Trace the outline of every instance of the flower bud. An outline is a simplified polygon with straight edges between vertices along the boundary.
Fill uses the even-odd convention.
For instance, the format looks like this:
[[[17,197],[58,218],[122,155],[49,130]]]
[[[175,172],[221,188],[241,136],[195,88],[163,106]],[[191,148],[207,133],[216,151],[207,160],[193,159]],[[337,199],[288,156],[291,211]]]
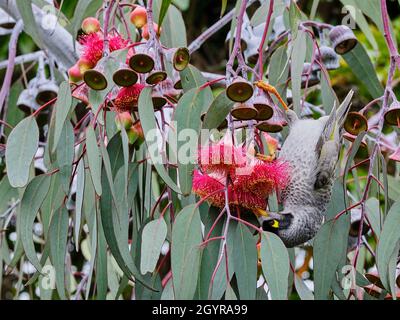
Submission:
[[[128,112],[121,112],[123,113],[118,113],[115,118],[115,122],[117,126],[118,130],[120,130],[123,128],[127,130],[132,126],[132,118],[130,113]]]
[[[145,8],[141,6],[137,6],[131,13],[130,16],[130,20],[136,27],[137,28],[142,28],[147,22],[147,13]]]
[[[95,66],[91,61],[83,57],[82,57],[78,60],[77,65],[81,73],[82,74],[83,74],[88,70],[93,69]]]
[[[130,145],[131,144],[135,144],[136,147],[139,147],[144,141],[144,134],[140,122],[137,122],[137,123],[130,127],[130,128],[127,132],[128,137]]]
[[[82,81],[83,77],[83,76],[78,65],[76,64],[68,70],[68,73],[70,82],[74,83],[78,83],[78,82]]]
[[[142,28],[142,37],[147,40],[149,39],[150,35],[149,36],[148,26],[146,23]],[[157,36],[159,37],[161,33],[162,29],[163,28],[159,27],[156,23],[153,23],[153,28],[156,33]]]
[[[81,27],[84,33],[89,34],[98,32],[100,29],[101,28],[99,20],[93,17],[89,17],[85,19],[84,19]]]

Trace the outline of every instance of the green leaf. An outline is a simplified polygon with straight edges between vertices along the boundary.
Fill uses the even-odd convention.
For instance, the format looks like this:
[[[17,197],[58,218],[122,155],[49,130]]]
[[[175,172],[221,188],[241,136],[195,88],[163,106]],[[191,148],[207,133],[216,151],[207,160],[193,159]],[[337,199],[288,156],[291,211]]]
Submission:
[[[39,138],[39,130],[35,118],[31,116],[21,121],[12,131],[8,138],[6,148],[6,161],[7,175],[11,186],[20,188],[25,186],[28,183],[29,177],[30,166],[38,148]]]
[[[160,37],[162,44],[169,48],[187,47],[186,32],[185,22],[184,21],[181,12],[174,6],[169,6],[164,18],[162,22],[163,24],[163,30]],[[166,0],[155,0],[153,6],[154,17],[160,17],[163,4]],[[155,21],[159,24],[160,25],[159,21]]]
[[[389,284],[390,290],[392,297],[393,300],[397,300],[397,285],[396,280],[397,270],[398,256],[400,249],[400,241],[398,241],[394,250],[391,257],[390,257],[388,265],[388,272]]]
[[[171,4],[171,0],[162,0],[161,8],[160,11],[159,15],[158,24],[160,26],[162,26],[163,21],[170,5]]]
[[[226,10],[227,4],[227,0],[221,0],[222,3],[221,8],[220,16],[221,18],[224,14]]]
[[[270,1],[264,1],[261,6],[256,10],[251,19],[251,24],[253,27],[265,22],[269,9],[269,7]],[[284,10],[286,9],[286,3],[283,1],[275,1],[274,4],[273,13],[272,17],[273,19],[278,16],[282,15]],[[237,2],[240,3],[240,1]]]
[[[199,134],[201,127],[201,115],[210,102],[209,97],[206,91],[193,88],[187,92],[181,97],[175,110],[175,117],[174,119],[177,123],[177,131],[178,139],[177,143],[178,157],[178,167],[180,187],[183,194],[186,195],[190,194],[192,187],[192,176],[197,157],[197,147]],[[194,136],[188,134],[189,130],[197,134]]]
[[[61,134],[59,142],[56,150],[57,156],[57,162],[60,170],[61,184],[63,188],[65,194],[67,195],[69,191],[70,180],[71,178],[72,164],[74,157],[74,137],[75,139],[73,128],[71,123],[68,120],[64,125]]]
[[[312,20],[314,19],[318,8],[319,2],[319,0],[313,0],[312,6],[310,14],[310,19]]]
[[[311,290],[306,286],[304,282],[300,277],[295,274],[294,277],[294,281],[296,289],[297,292],[301,300],[314,300],[314,296]]]
[[[55,109],[55,123],[52,152],[55,152],[64,126],[64,124],[70,111],[72,104],[72,98],[71,94],[70,85],[68,81],[64,81],[60,86],[58,94],[57,101],[54,107]]]
[[[100,7],[102,4],[102,0],[79,0],[77,4],[76,5],[71,23],[68,27],[74,37],[75,38],[78,32],[85,17],[92,16],[94,16],[96,12]]]
[[[234,102],[229,99],[226,95],[226,91],[221,91],[218,95],[213,101],[208,109],[204,118],[203,125],[203,129],[209,129],[209,130],[217,128],[223,121],[227,116],[232,108]]]
[[[18,189],[13,188],[10,184],[6,175],[1,179],[0,184],[0,196],[1,194],[0,201],[0,215],[4,214],[5,211],[9,208],[10,204],[10,203],[14,203],[19,197],[18,193]]]
[[[230,220],[226,243],[227,250],[226,248],[227,255],[223,249],[223,244],[224,243],[220,242],[218,253],[218,257],[217,262],[220,257],[222,252],[222,259],[220,264],[215,274],[214,282],[211,281],[211,300],[218,300],[222,298],[225,292],[229,285],[235,271],[235,266],[233,262],[234,258],[234,251],[235,249],[234,244],[238,223],[231,221]],[[216,263],[212,269],[212,273],[217,266]],[[228,265],[228,275],[226,268],[226,262]]]
[[[145,274],[148,272],[153,272],[156,266],[157,262],[159,258],[161,249],[167,235],[167,226],[163,217],[158,218],[160,219],[150,221],[144,228],[142,233],[141,256],[140,265],[141,273]]]
[[[329,74],[321,71],[321,93],[322,101],[326,114],[330,114],[331,110],[335,105],[336,102],[336,106],[339,105],[339,101],[333,89],[330,81]]]
[[[289,257],[287,249],[279,237],[273,233],[265,232],[261,232],[261,261],[263,273],[264,275],[273,300],[287,300],[288,291],[289,263]]]
[[[382,222],[381,211],[379,201],[377,198],[371,197],[366,201],[365,206],[366,212],[368,219],[368,220],[371,224],[371,227],[374,232],[378,238],[380,237],[382,226]]]
[[[297,36],[294,40],[291,56],[292,61],[291,66],[291,74],[292,92],[293,98],[294,110],[299,116],[300,112],[301,92],[301,87],[302,75],[303,67],[306,55],[306,35],[305,31],[299,30]]]
[[[50,226],[49,232],[50,250],[50,259],[55,269],[56,283],[57,291],[61,299],[65,300],[67,298],[65,294],[65,257],[67,249],[67,239],[68,235],[69,219],[68,210],[62,205],[54,214]]]
[[[314,240],[313,247],[314,263],[315,300],[321,300],[328,299],[330,289],[338,266],[343,256],[347,249],[348,235],[350,224],[350,214],[344,214],[336,220],[334,219],[325,222],[318,232]],[[332,212],[337,212],[336,202],[338,202],[339,208],[344,206],[343,187],[337,182],[334,187],[331,207],[329,208],[327,218],[331,217]]]
[[[85,176],[85,172],[84,163],[83,159],[78,163],[77,170],[77,180],[76,195],[75,216],[74,223],[75,221],[74,230],[74,236],[75,244],[79,244],[79,236],[81,227],[82,217],[82,207],[84,198]],[[77,249],[80,246],[76,246]]]
[[[17,3],[18,10],[23,20],[24,24],[24,31],[31,36],[33,40],[39,47],[43,48],[42,39],[39,32],[38,28],[36,24],[34,13],[33,14],[32,1],[30,0],[16,0],[16,5]]]
[[[102,225],[102,222],[100,217],[100,213],[97,209],[96,215],[97,226],[98,234],[97,239],[96,262],[96,278],[97,300],[105,300],[107,295],[108,287],[108,265],[107,267],[108,255],[107,244]]]
[[[270,84],[276,87],[281,96],[285,96],[286,94],[285,89],[286,91],[286,81],[288,77],[289,67],[289,63],[287,55],[287,50],[286,46],[281,46],[273,53],[271,57],[271,61],[269,65],[268,78]]]
[[[41,266],[35,251],[33,240],[33,225],[37,214],[49,190],[51,180],[51,176],[41,175],[34,178],[28,185],[21,200],[20,219],[20,235],[22,244],[26,255],[28,259],[39,272],[41,270]]]
[[[373,98],[377,98],[383,96],[383,87],[378,78],[376,74],[375,68],[362,44],[358,43],[354,49],[347,53],[343,55],[343,57],[354,73],[357,78],[364,84]]]
[[[400,225],[400,201],[393,204],[389,211],[384,223],[380,238],[378,243],[376,255],[377,255],[376,260],[377,266],[382,283],[386,289],[390,290],[388,267],[390,259],[395,250],[396,246],[400,239],[400,235],[399,231]]]
[[[207,82],[203,75],[202,74],[197,68],[190,64],[189,64],[187,68],[180,72],[180,77],[182,85],[183,91],[186,92],[194,88],[197,88],[201,86]],[[211,88],[207,87],[203,89],[207,92],[210,97],[211,102],[213,97]]]
[[[219,256],[220,243],[216,241],[211,241],[202,249],[201,263],[199,275],[198,287],[195,298],[201,300],[205,300],[209,298],[210,285],[210,281]],[[206,210],[205,216],[202,220],[205,226],[204,231],[205,236],[209,233],[210,229],[219,215],[219,211],[216,207],[212,207]],[[210,234],[210,238],[215,237],[222,235],[223,219],[220,219],[214,227],[214,228]],[[201,211],[202,206],[200,206]]]
[[[238,286],[239,294],[241,300],[254,300],[256,296],[257,280],[257,253],[256,242],[252,234],[247,227],[242,224],[239,224],[236,231],[234,246],[234,268]]]
[[[152,92],[152,88],[147,87],[142,90],[140,95],[138,104],[139,112],[139,116],[141,120],[141,124],[145,135],[146,143],[148,148],[155,147],[157,148],[157,127],[154,115],[154,109],[151,96]],[[180,189],[168,174],[165,168],[162,163],[162,159],[158,156],[149,150],[150,156],[153,164],[157,171],[160,176],[169,187],[174,191],[178,193],[181,193]],[[149,140],[154,137],[156,141]]]
[[[192,204],[182,209],[176,217],[172,232],[171,255],[171,266],[173,278],[173,283],[175,296],[177,300],[188,299],[192,299],[195,293],[199,272],[201,255],[199,245],[201,244],[202,240],[201,224],[199,212],[196,204]]]
[[[89,126],[86,131],[86,142],[88,162],[92,180],[94,186],[97,194],[99,197],[102,193],[101,178],[101,155],[97,143],[97,139],[93,127]]]
[[[388,191],[388,197],[394,201],[398,199],[400,199],[400,179],[398,178],[396,178],[390,175],[387,176],[388,182],[388,186],[389,184]]]

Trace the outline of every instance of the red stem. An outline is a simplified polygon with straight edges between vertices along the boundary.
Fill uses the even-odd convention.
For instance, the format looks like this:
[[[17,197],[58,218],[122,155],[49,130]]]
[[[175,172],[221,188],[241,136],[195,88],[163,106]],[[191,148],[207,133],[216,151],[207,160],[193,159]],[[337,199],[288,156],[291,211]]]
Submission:
[[[263,50],[270,23],[272,17],[274,4],[274,0],[269,1],[269,9],[268,14],[266,19],[266,23],[260,45],[258,49],[259,57],[258,61],[259,69],[259,78],[261,81],[263,74],[263,56],[264,50]]]

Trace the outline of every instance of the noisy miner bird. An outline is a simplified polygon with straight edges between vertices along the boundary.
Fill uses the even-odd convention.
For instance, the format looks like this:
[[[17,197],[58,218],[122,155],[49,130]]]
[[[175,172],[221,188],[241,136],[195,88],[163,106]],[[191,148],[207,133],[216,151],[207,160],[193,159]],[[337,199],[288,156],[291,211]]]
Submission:
[[[282,147],[279,158],[289,163],[290,169],[290,179],[287,186],[280,195],[280,202],[283,206],[283,210],[277,213],[268,212],[259,219],[264,230],[272,231],[278,235],[287,247],[293,247],[304,243],[313,238],[323,223],[325,213],[331,198],[332,189],[335,178],[335,170],[338,160],[342,142],[343,125],[350,107],[350,101],[353,95],[351,90],[343,102],[338,108],[334,106],[329,116],[322,117],[317,120],[311,119],[299,119],[294,111],[287,109],[286,114],[288,119],[289,133]]]

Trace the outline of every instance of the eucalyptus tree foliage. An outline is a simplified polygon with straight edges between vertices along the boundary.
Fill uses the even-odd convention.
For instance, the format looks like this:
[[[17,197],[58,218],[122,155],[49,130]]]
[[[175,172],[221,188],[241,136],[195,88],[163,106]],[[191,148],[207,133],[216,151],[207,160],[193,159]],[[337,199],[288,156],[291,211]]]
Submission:
[[[185,27],[193,22],[184,20],[182,13],[195,4],[188,0],[150,0],[144,1],[78,0],[71,20],[49,0],[0,1],[0,25],[5,34],[11,35],[7,61],[0,64],[6,71],[0,94],[0,256],[2,299],[152,299],[344,299],[395,299],[399,297],[400,205],[399,149],[400,107],[396,77],[400,68],[400,60],[394,27],[388,17],[386,1],[341,1],[347,13],[340,26],[329,25],[319,18],[320,1],[314,0],[310,8],[299,7],[295,0],[239,1],[229,10],[227,1],[219,2],[221,18],[189,44]],[[285,226],[274,218],[266,229],[259,216],[280,211],[281,193],[288,186],[283,182],[276,182],[278,173],[290,179],[280,166],[279,150],[290,132],[287,116],[292,111],[299,118],[317,119],[334,113],[340,104],[352,105],[334,84],[342,68],[351,68],[355,101],[360,101],[361,89],[369,93],[361,108],[355,103],[342,124],[341,151],[335,170],[333,187],[322,225],[311,240],[292,249],[286,247],[276,230]],[[220,48],[228,54],[216,74],[202,72],[189,57],[226,25],[231,27]],[[256,172],[240,178],[229,169],[237,162],[203,165],[200,150],[222,150],[227,146],[256,160]],[[38,45],[39,51],[17,57],[17,47],[22,29]],[[17,65],[27,62],[37,64],[37,74],[32,78],[14,79],[13,74]],[[371,46],[377,55],[382,51],[389,52],[388,69],[383,80],[377,73]],[[262,171],[270,176],[259,185],[254,182]],[[378,39],[387,46],[378,48]]]

